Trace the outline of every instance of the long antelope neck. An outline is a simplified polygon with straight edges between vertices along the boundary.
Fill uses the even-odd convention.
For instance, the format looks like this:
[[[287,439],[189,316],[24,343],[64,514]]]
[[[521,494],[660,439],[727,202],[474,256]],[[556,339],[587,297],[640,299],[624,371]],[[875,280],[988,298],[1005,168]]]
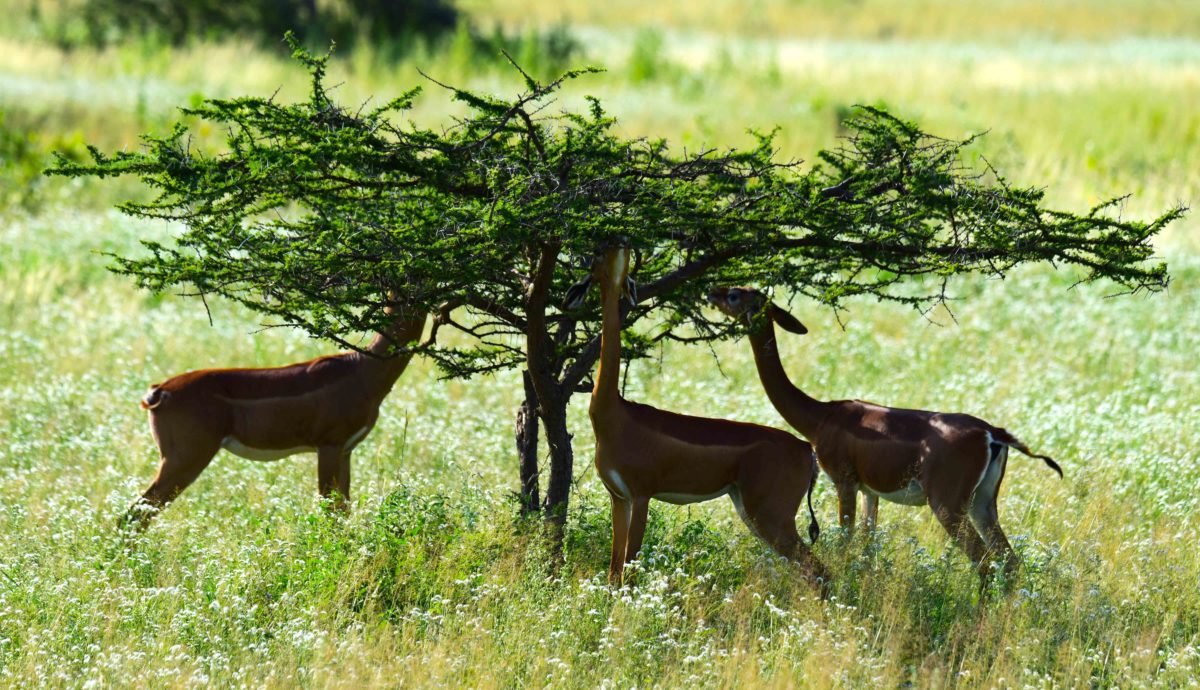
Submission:
[[[394,349],[404,346],[419,339],[423,331],[427,317],[424,313],[411,312],[399,313],[385,332],[377,333],[366,349],[367,354],[358,355],[369,363],[373,363],[381,369],[379,382],[384,385],[385,392],[389,390],[406,368],[413,356],[411,351],[389,356]]]
[[[616,401],[619,396],[619,387],[621,344],[621,323],[620,294],[621,286],[613,277],[620,274],[611,269],[615,266],[610,266],[610,272],[605,275],[600,285],[602,322],[600,359],[593,390],[593,401],[607,403]],[[614,264],[622,260],[619,255]]]
[[[774,322],[770,312],[772,306],[767,304],[767,313],[761,324],[749,334],[759,377],[769,399],[782,416],[805,437],[811,439],[815,438],[826,413],[825,404],[809,396],[791,382],[780,360]]]

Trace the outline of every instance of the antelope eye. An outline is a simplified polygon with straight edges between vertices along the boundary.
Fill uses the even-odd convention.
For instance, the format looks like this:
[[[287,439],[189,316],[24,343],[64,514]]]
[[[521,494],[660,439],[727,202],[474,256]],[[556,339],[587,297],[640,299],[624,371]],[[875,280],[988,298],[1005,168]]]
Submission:
[[[730,292],[728,296],[728,301],[731,303],[737,303],[740,298],[740,293],[736,292]]]

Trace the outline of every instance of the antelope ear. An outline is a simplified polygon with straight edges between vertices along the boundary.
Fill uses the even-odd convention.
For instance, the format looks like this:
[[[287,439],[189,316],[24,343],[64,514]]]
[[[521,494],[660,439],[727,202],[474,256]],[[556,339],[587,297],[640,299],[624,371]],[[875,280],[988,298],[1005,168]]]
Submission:
[[[583,304],[587,295],[591,281],[591,277],[586,277],[569,288],[562,303],[562,310],[574,310],[580,308]]]
[[[788,312],[773,303],[769,304],[769,315],[775,323],[785,330],[795,334],[803,335],[808,332],[807,328],[797,319]]]
[[[627,276],[626,281],[626,295],[630,302],[631,306],[636,306],[638,300],[637,295],[637,286],[635,281],[631,278]]]

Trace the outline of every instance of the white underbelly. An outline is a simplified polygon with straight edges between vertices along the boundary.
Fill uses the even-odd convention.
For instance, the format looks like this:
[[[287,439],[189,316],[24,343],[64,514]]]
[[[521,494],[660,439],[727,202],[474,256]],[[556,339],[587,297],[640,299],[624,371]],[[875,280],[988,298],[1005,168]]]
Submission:
[[[244,444],[232,436],[224,438],[221,444],[223,448],[233,454],[246,459],[258,461],[273,461],[285,458],[300,453],[312,453],[317,451],[316,447],[299,446],[283,449],[271,449],[255,448]]]
[[[227,436],[222,441],[221,446],[233,454],[243,458],[258,461],[274,461],[298,454],[305,453],[315,453],[318,449],[312,446],[297,446],[279,449],[272,449],[258,448],[246,445],[233,436]],[[371,430],[371,426],[366,426],[356,432],[343,444],[343,449],[347,451],[351,450],[360,443]]]
[[[663,493],[655,494],[652,498],[658,500],[677,505],[683,505],[711,500],[717,498],[727,495],[731,488],[727,486],[715,492],[708,494]]]
[[[927,499],[924,490],[916,480],[911,480],[908,485],[899,490],[891,492],[879,492],[864,484],[860,484],[859,488],[864,494],[872,495],[889,502],[905,505],[915,506],[926,505]]]

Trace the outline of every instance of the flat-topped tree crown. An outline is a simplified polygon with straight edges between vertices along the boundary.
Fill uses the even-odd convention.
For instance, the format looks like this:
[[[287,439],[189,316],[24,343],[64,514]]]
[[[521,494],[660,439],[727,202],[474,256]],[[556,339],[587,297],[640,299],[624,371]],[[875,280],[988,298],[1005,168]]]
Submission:
[[[1018,264],[1041,260],[1080,267],[1083,280],[1107,278],[1129,291],[1161,289],[1167,282],[1165,265],[1153,261],[1152,237],[1183,212],[1175,208],[1146,223],[1112,216],[1108,204],[1079,215],[1045,208],[1039,189],[1013,187],[997,175],[963,167],[961,152],[972,141],[941,139],[878,109],[861,109],[846,124],[849,135],[837,149],[820,152],[811,168],[778,157],[771,134],[760,134],[751,148],[678,151],[664,141],[624,137],[594,98],[584,112],[548,110],[561,86],[589,72],[581,69],[544,84],[521,72],[524,88],[508,99],[439,84],[467,110],[448,127],[422,128],[405,118],[421,92],[417,87],[375,108],[345,108],[326,89],[327,60],[296,50],[312,76],[309,98],[292,104],[259,97],[207,100],[183,113],[227,133],[221,150],[198,149],[183,125],[145,139],[143,150],[106,154],[94,149],[87,165],[60,159],[52,174],[87,176],[136,175],[157,193],[152,199],[121,204],[126,214],[178,221],[185,230],[170,242],[148,241],[141,255],[115,257],[113,269],[152,291],[182,288],[190,294],[222,296],[244,304],[268,319],[353,348],[362,346],[347,335],[387,327],[380,296],[391,285],[405,285],[405,303],[434,315],[434,329],[452,328],[471,336],[447,343],[432,337],[416,348],[454,378],[516,368],[526,372],[526,403],[520,412],[523,506],[562,518],[571,481],[571,454],[564,413],[571,394],[584,389],[599,354],[598,305],[563,311],[555,307],[596,249],[623,238],[636,254],[637,305],[623,305],[626,361],[646,356],[663,340],[701,341],[727,336],[727,324],[708,320],[699,305],[710,284],[779,286],[835,307],[863,293],[925,308],[944,298],[948,279],[965,272],[1001,273]],[[553,463],[546,501],[539,499],[536,417],[545,425]],[[939,281],[908,282],[912,276],[934,276]],[[636,324],[651,324],[641,336]]]

